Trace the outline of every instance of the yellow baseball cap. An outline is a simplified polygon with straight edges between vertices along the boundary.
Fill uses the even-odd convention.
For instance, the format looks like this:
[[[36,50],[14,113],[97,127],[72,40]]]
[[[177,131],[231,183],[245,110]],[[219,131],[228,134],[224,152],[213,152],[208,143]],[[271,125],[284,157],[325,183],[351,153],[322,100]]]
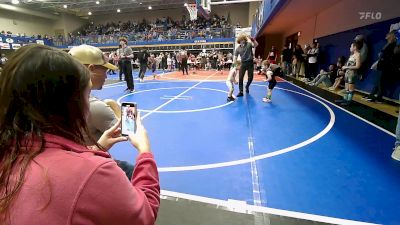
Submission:
[[[107,62],[107,60],[102,51],[98,48],[93,46],[87,45],[79,45],[81,46],[73,47],[69,52],[69,54],[83,64],[91,65],[90,64],[96,65],[100,65],[109,69],[114,70],[115,70],[119,69],[115,66]]]

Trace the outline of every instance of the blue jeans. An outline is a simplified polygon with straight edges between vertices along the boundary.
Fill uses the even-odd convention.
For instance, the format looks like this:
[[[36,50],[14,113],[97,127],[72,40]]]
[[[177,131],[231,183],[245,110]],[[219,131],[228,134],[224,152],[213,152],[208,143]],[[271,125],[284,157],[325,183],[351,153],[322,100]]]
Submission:
[[[400,146],[400,114],[399,112],[398,118],[396,130],[396,138],[395,147],[396,147]],[[400,95],[399,98],[400,100]]]

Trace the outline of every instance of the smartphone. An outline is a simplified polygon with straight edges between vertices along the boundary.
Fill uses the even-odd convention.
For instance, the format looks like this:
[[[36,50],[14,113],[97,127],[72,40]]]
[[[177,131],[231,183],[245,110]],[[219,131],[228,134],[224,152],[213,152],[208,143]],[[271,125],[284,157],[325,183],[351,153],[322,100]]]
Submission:
[[[121,134],[124,136],[128,136],[130,132],[131,133],[135,133],[136,131],[137,110],[137,104],[133,102],[123,102],[121,106]]]

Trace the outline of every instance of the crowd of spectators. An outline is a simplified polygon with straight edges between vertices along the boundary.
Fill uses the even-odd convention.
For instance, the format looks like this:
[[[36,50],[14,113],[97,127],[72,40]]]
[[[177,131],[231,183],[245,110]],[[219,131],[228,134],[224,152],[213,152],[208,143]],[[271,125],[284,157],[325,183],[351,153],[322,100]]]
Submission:
[[[67,38],[58,37],[56,42],[66,43],[69,45],[87,43],[102,43],[104,44],[117,42],[121,36],[127,37],[128,41],[153,41],[176,40],[200,38],[210,38],[233,37],[232,28],[240,26],[240,24],[232,26],[229,18],[227,19],[223,16],[214,15],[209,19],[199,17],[195,20],[189,20],[185,15],[179,20],[174,20],[169,17],[165,17],[158,19],[154,22],[150,22],[143,19],[141,22],[134,21],[118,22],[111,22],[104,24],[95,24],[92,22],[88,24],[82,29],[75,33],[69,33]]]
[[[47,34],[27,35],[24,33],[13,33],[10,31],[1,31],[0,35],[8,36],[23,37],[35,39],[46,39],[54,43],[55,46],[89,44],[109,44],[118,42],[119,38],[122,36],[126,37],[130,42],[135,41],[153,41],[176,40],[203,38],[222,38],[233,37],[234,33],[232,28],[239,27],[241,24],[231,25],[230,18],[221,17],[215,14],[208,19],[199,16],[196,20],[190,20],[184,14],[180,20],[174,20],[169,17],[158,18],[154,22],[150,22],[144,19],[141,21],[133,21],[129,20],[125,22],[109,22],[105,24],[95,24],[91,22],[87,24],[77,32],[68,33],[66,37],[62,35],[51,36]]]

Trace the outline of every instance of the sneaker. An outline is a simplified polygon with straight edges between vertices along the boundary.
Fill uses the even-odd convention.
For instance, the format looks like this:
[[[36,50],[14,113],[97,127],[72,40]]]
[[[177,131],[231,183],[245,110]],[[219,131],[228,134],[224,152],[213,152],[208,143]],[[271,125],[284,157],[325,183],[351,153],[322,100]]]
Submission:
[[[351,103],[351,101],[343,101],[345,102],[341,102],[340,105],[343,106],[349,106]]]
[[[134,89],[130,89],[129,92],[132,93],[136,91]]]
[[[249,88],[246,88],[246,93],[249,94]]]
[[[272,100],[267,98],[263,98],[262,100],[263,102],[268,103],[272,102]]]
[[[235,101],[235,98],[231,96],[232,97],[228,97],[227,99],[227,102]]]
[[[398,161],[400,161],[400,146],[397,146],[393,152],[391,156],[392,158]]]
[[[362,99],[366,99],[364,100],[371,102],[375,102],[375,98],[371,97],[366,97]]]
[[[335,103],[340,103],[338,104],[343,103],[347,101],[343,99],[338,99],[340,100],[335,100]]]
[[[236,97],[242,97],[243,96],[243,92],[239,92]]]

